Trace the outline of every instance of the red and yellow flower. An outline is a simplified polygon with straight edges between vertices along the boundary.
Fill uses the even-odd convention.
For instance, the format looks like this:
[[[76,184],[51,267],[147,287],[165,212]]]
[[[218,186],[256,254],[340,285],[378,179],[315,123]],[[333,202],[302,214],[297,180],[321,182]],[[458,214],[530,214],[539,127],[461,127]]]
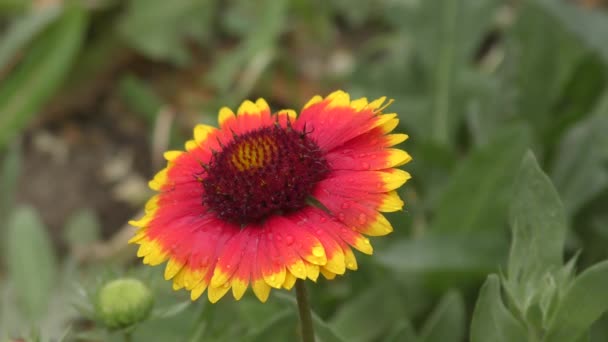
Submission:
[[[164,153],[169,164],[150,181],[150,187],[159,192],[146,203],[144,218],[129,222],[140,229],[129,242],[139,244],[138,254],[145,264],[157,265],[167,261],[165,279],[172,279],[174,289],[186,288],[194,301],[206,290],[210,301],[215,303],[231,289],[235,299],[240,299],[250,285],[261,302],[267,301],[271,288],[291,289],[298,278],[316,281],[320,273],[329,280],[344,273],[346,269],[357,270],[357,263],[352,248],[366,254],[372,254],[372,247],[366,236],[382,236],[394,229],[382,213],[400,210],[404,204],[395,191],[411,177],[407,172],[394,168],[410,161],[409,153],[392,147],[408,139],[406,134],[389,134],[398,124],[398,115],[381,113],[389,104],[384,97],[370,102],[364,98],[353,100],[344,91],[337,91],[324,98],[315,95],[302,109],[299,116],[292,110],[282,110],[273,114],[264,99],[243,102],[236,114],[226,107],[219,111],[219,128],[198,124],[194,130],[194,138],[185,144],[186,151],[171,151]]]

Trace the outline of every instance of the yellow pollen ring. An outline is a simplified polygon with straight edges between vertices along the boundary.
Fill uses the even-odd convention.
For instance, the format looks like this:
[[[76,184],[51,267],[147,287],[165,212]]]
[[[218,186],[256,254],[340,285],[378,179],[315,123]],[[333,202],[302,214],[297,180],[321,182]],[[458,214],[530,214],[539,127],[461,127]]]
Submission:
[[[270,137],[264,136],[241,142],[238,146],[237,146],[230,159],[233,165],[240,171],[245,171],[251,169],[263,167],[272,160],[278,149],[276,142]]]

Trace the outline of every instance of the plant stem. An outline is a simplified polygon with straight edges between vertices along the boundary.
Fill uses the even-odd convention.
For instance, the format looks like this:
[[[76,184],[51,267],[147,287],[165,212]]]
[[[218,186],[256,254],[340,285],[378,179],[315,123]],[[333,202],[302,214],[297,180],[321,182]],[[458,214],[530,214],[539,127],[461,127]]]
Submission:
[[[301,331],[302,341],[305,342],[313,342],[315,341],[311,310],[309,302],[308,295],[305,284],[303,280],[298,279],[295,284],[297,301],[299,314]]]

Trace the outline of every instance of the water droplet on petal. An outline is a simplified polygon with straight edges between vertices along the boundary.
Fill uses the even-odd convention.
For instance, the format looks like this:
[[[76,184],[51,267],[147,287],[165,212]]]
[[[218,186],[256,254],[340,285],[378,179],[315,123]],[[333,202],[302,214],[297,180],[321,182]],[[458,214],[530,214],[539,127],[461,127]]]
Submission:
[[[358,217],[358,222],[363,225],[364,224],[366,223],[367,219],[366,215],[362,213],[360,213]]]
[[[289,245],[293,244],[294,240],[293,236],[289,235],[288,234],[285,238],[285,241],[287,245]]]
[[[351,205],[349,204],[351,203],[345,202],[340,206],[344,209],[346,209],[350,208]]]
[[[323,234],[323,230],[321,229],[317,229],[316,232],[317,235],[322,235]]]
[[[339,219],[343,221],[345,220],[345,214],[343,213],[339,213],[338,216]]]
[[[371,168],[370,164],[366,162],[362,162],[361,165],[362,168],[365,169],[369,169]]]
[[[327,218],[323,216],[318,220],[322,223],[323,223],[327,222]]]
[[[276,240],[280,242],[282,241],[282,237],[279,235],[277,235]]]
[[[347,268],[354,268],[355,266],[355,264],[351,262],[348,262],[347,264]]]

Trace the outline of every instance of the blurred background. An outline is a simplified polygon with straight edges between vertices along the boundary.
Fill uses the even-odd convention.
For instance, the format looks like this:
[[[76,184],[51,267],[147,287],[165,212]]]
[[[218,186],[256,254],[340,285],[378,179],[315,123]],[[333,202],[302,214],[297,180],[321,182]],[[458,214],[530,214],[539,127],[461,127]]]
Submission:
[[[0,327],[0,341],[21,338],[34,341],[121,341],[121,333],[107,331],[94,319],[94,295],[101,283],[126,275],[142,279],[152,288],[156,300],[153,317],[136,328],[135,341],[228,341],[235,340],[292,341],[296,318],[288,295],[274,293],[264,306],[249,294],[238,304],[228,297],[213,307],[203,299],[190,305],[186,291],[174,293],[162,278],[162,267],[140,267],[133,248],[123,242],[133,231],[127,225],[151,194],[146,181],[162,167],[162,151],[181,148],[196,123],[216,124],[216,112],[224,104],[235,108],[243,99],[265,97],[274,109],[299,108],[312,96],[343,88],[354,98],[387,96],[396,100],[390,108],[402,119],[397,131],[411,136],[403,146],[415,159],[405,167],[414,177],[400,192],[406,203],[405,211],[389,215],[396,231],[387,238],[373,240],[376,252],[372,257],[358,255],[360,269],[330,282],[323,280],[309,287],[323,340],[372,341],[404,340],[405,335],[420,341],[466,341],[476,298],[487,274],[503,271],[509,248],[508,209],[516,200],[511,191],[523,154],[531,148],[563,200],[569,228],[565,249],[567,259],[578,252],[577,269],[608,258],[608,2],[600,0],[310,0],[81,0],[0,0]],[[608,319],[602,319],[593,326],[591,341],[608,341]]]

